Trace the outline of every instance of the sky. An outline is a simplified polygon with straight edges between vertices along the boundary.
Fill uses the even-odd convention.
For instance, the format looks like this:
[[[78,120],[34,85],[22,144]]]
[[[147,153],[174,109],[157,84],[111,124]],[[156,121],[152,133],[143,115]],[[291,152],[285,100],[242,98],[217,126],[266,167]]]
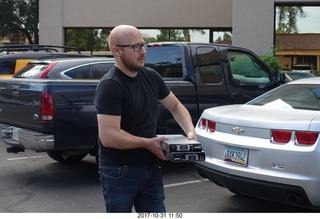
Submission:
[[[320,7],[304,7],[304,11],[307,13],[307,17],[302,19],[302,18],[299,19],[297,23],[297,25],[299,33],[320,33]]]
[[[306,12],[307,16],[306,18],[299,18],[297,24],[297,26],[299,33],[320,33],[320,7],[311,7],[307,6],[309,7],[303,7],[304,11]],[[209,35],[208,30],[205,35],[196,34],[192,33],[191,35],[192,41],[203,42],[209,42]],[[160,31],[154,30],[141,30],[141,32],[155,37],[159,32]],[[218,36],[223,36],[223,33],[215,33],[214,36],[215,40]]]

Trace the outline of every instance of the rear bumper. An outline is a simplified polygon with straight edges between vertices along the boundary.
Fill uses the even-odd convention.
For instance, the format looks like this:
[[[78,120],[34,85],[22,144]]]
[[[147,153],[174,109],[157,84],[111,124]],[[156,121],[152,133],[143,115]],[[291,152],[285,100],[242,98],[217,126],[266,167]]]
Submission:
[[[313,206],[307,196],[303,188],[296,186],[289,185],[271,182],[262,181],[250,178],[241,177],[226,173],[215,170],[207,167],[201,164],[201,162],[196,162],[195,165],[199,173],[202,177],[207,178],[219,186],[224,187],[234,193],[258,198],[271,201],[276,201],[280,203],[309,208],[315,208],[319,209],[320,206]]]
[[[55,143],[54,136],[55,135],[41,133],[36,131],[28,130],[26,129],[13,127],[5,124],[0,124],[1,136],[1,138],[5,144],[17,148],[28,149],[40,152],[43,151],[52,151],[54,148]]]

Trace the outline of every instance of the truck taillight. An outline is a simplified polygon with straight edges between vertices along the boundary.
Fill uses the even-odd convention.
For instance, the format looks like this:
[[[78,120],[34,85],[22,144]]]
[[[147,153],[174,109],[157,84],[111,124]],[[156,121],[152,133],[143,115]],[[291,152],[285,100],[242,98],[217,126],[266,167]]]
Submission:
[[[206,130],[211,132],[215,132],[216,128],[216,123],[213,121],[208,120],[203,118],[201,118],[200,124],[199,124],[202,129],[206,129]]]
[[[54,118],[55,112],[53,100],[52,96],[47,92],[43,92],[42,94],[41,103],[41,120],[44,121],[52,121]]]
[[[295,144],[300,145],[312,145],[315,143],[318,138],[319,133],[317,132],[299,131],[281,130],[271,130],[271,137],[272,142],[279,143],[288,143],[290,140],[293,132],[294,134],[295,132]]]

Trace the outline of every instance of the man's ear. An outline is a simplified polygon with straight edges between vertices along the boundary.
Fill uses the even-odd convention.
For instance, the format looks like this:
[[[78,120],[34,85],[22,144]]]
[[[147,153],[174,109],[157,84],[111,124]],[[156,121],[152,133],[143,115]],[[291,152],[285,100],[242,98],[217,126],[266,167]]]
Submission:
[[[112,54],[115,56],[120,56],[121,54],[121,49],[119,47],[115,46],[113,46],[112,49]]]

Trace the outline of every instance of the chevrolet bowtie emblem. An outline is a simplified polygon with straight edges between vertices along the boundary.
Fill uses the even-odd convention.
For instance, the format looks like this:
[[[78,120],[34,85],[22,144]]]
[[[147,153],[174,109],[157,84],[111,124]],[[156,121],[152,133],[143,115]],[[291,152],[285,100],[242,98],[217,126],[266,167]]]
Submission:
[[[237,133],[237,134],[244,133],[245,130],[239,127],[233,127],[232,130],[232,132]]]

